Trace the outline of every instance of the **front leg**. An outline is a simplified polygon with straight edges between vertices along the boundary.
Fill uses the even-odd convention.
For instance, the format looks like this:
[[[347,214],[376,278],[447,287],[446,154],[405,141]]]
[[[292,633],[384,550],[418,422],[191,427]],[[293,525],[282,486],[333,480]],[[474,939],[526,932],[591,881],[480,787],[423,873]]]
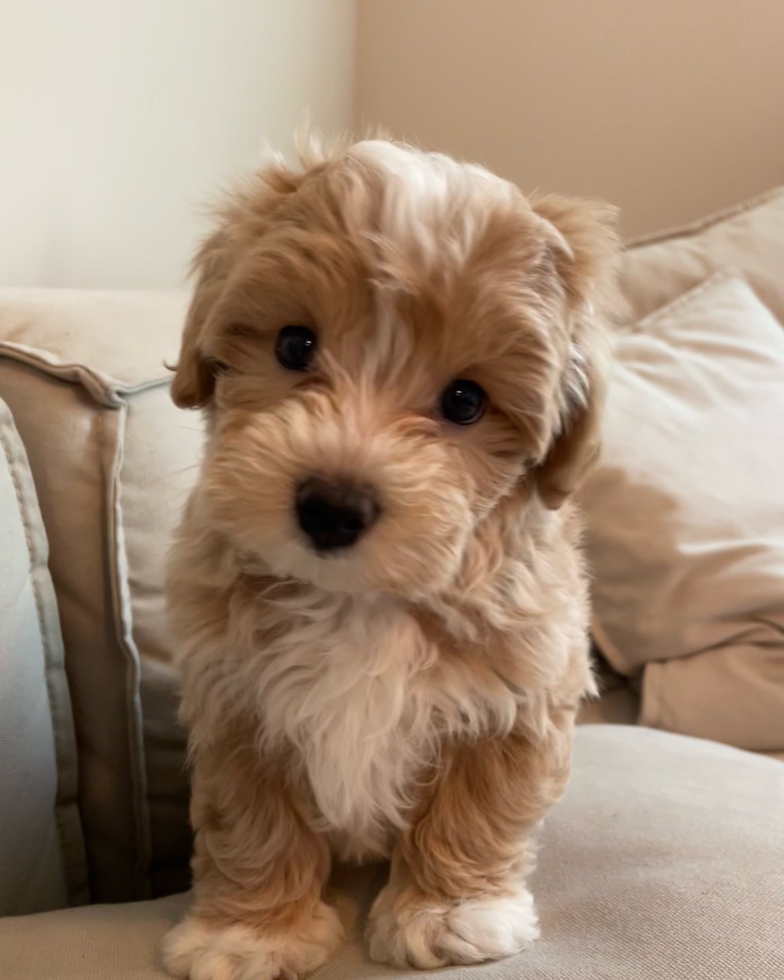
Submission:
[[[194,980],[267,980],[308,974],[322,964],[343,943],[344,933],[336,912],[322,901],[322,891],[329,874],[330,860],[328,844],[308,827],[293,792],[281,774],[264,761],[255,748],[252,731],[234,736],[195,753],[191,812],[196,838],[193,864],[195,900],[185,920],[171,931],[164,941],[163,956],[165,966],[174,976]]]
[[[442,768],[429,798],[408,831],[400,838],[393,857],[389,883],[381,892],[371,910],[367,933],[371,958],[400,967],[434,968],[450,964],[473,963],[510,956],[526,948],[540,935],[533,899],[524,881],[533,864],[532,832],[563,791],[568,777],[574,713],[570,708],[552,711],[546,737],[537,740],[520,733],[475,743],[445,746]]]

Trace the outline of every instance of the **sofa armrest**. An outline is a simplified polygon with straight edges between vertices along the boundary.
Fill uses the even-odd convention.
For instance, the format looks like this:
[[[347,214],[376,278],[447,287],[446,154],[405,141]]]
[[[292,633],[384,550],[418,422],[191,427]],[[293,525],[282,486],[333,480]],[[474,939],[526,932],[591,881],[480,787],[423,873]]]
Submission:
[[[76,798],[76,754],[56,602],[47,566],[48,548],[26,455],[7,406],[0,400],[0,870],[0,915],[45,911],[86,900],[86,870]]]

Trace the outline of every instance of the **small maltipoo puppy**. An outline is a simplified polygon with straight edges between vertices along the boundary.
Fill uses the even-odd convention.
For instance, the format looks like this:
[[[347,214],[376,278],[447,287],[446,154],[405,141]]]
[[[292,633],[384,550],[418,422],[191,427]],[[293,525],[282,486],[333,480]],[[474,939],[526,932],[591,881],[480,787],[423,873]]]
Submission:
[[[340,947],[345,931],[326,891],[332,862],[390,860],[390,873],[369,914],[365,935],[372,959],[423,968],[506,957],[527,947],[539,934],[533,899],[526,885],[536,827],[565,789],[577,703],[594,688],[588,656],[586,575],[578,549],[579,522],[569,498],[596,453],[604,382],[603,317],[613,293],[614,214],[604,206],[548,196],[528,201],[514,186],[481,168],[388,142],[369,140],[337,152],[311,153],[297,172],[273,162],[230,198],[196,260],[197,282],[171,393],[178,406],[204,408],[208,421],[207,451],[172,552],[168,592],[183,684],[181,716],[190,736],[195,897],[188,916],[167,938],[163,957],[171,973],[194,980],[256,980],[308,974]]]

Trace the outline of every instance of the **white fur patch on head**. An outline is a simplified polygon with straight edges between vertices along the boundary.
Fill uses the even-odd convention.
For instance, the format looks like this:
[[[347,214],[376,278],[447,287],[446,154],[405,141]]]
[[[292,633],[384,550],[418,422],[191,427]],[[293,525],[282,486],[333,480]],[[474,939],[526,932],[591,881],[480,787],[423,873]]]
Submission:
[[[165,967],[175,977],[193,980],[271,980],[285,975],[302,976],[312,973],[337,951],[344,941],[344,931],[336,912],[321,902],[312,918],[295,932],[263,936],[243,924],[216,929],[191,915],[167,934],[163,942],[162,956]]]
[[[510,895],[471,898],[460,902],[415,906],[399,903],[397,890],[389,886],[381,892],[371,911],[367,934],[371,959],[401,968],[431,969],[453,964],[470,964],[512,956],[530,946],[539,936],[539,928],[532,895],[525,887]]]
[[[356,144],[349,152],[349,157],[358,160],[383,176],[383,194],[380,207],[377,244],[415,263],[418,270],[428,273],[438,266],[458,271],[485,230],[493,204],[507,203],[519,194],[515,187],[480,166],[458,162],[443,154],[431,153],[381,140],[368,140]]]

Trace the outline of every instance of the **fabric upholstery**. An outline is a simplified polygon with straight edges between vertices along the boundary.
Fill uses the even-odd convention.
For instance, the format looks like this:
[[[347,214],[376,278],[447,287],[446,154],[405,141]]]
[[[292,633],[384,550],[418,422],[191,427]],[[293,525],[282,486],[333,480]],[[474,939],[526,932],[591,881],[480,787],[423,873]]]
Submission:
[[[602,455],[581,497],[588,521],[588,551],[594,574],[595,637],[616,671],[631,675],[643,669],[641,723],[763,751],[784,751],[784,360],[784,330],[738,275],[720,274],[617,337],[615,375],[609,399]]]
[[[735,268],[751,283],[756,293],[776,315],[780,323],[784,322],[784,188],[779,187],[691,223],[640,237],[627,242],[618,264],[620,282],[628,305],[626,327],[634,329],[637,321],[701,284],[708,277],[727,268]],[[584,706],[580,719],[588,721],[628,721],[638,716],[638,693],[617,680],[604,687],[602,699]]]
[[[175,363],[187,296],[183,294],[96,293],[50,290],[0,290],[0,392],[12,409],[30,459],[51,549],[50,566],[58,601],[79,747],[79,804],[83,819],[93,901],[117,901],[159,894],[185,887],[190,839],[187,820],[187,786],[183,769],[184,736],[175,720],[176,683],[165,626],[162,586],[164,557],[171,532],[196,471],[202,438],[199,418],[177,410],[168,399],[168,363]]]
[[[77,767],[72,713],[63,661],[63,649],[55,597],[47,566],[48,546],[27,457],[7,406],[0,400],[0,915],[38,912],[86,901],[86,870],[80,821],[76,800]]]
[[[542,937],[531,950],[513,959],[476,968],[449,968],[437,973],[449,980],[705,980],[780,980],[784,973],[784,936],[780,924],[784,901],[784,838],[780,832],[784,805],[784,765],[717,744],[644,729],[619,726],[587,726],[578,730],[573,779],[564,799],[545,822],[534,887],[542,924]],[[184,911],[183,897],[129,906],[86,908],[0,922],[0,977],[30,980],[163,980],[157,953],[163,935]],[[355,941],[314,975],[319,980],[350,980],[411,975],[369,963],[362,944]]]
[[[618,263],[622,287],[630,306],[629,322],[634,322],[698,285],[714,273],[729,268],[737,268],[780,322],[784,321],[784,187],[780,187],[741,204],[718,212],[692,224],[632,240]]]

